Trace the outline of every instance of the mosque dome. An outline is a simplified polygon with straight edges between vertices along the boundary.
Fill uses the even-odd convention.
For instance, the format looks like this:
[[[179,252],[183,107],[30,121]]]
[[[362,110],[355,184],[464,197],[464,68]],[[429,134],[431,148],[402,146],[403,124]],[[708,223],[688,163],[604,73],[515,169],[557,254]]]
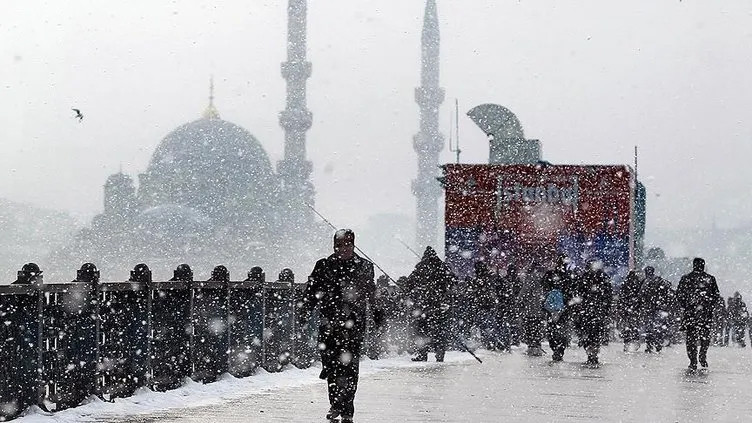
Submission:
[[[201,213],[191,208],[179,205],[169,204],[165,205],[152,207],[142,212],[138,217],[137,223],[139,228],[152,235],[164,235],[169,236],[184,235],[186,236],[197,235],[205,232],[208,225],[208,219]]]
[[[185,124],[170,132],[161,142],[154,153],[141,182],[140,195],[145,206],[169,204],[186,205],[212,215],[219,209],[229,207],[228,202],[234,202],[272,197],[275,187],[275,175],[268,156],[257,139],[242,127],[221,119],[211,104],[202,118]]]

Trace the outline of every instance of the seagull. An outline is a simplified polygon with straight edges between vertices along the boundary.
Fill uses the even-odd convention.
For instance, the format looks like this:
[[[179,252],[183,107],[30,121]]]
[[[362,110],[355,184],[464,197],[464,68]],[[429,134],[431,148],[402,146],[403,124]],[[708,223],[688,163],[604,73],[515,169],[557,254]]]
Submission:
[[[80,110],[75,108],[72,108],[72,110],[77,114],[73,117],[79,119],[79,122],[82,122],[83,117],[84,117]]]

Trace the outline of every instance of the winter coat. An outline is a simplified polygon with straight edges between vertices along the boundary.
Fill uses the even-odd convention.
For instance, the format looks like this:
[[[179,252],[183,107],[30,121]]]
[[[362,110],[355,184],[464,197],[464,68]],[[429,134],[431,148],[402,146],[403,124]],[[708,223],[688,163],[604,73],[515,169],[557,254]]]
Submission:
[[[657,312],[663,311],[666,312],[670,310],[671,304],[671,284],[658,276],[647,277],[643,283],[639,294],[642,312],[646,318],[653,318]]]
[[[732,324],[737,325],[745,325],[748,319],[749,315],[745,302],[743,301],[741,297],[730,297],[728,304],[728,319]]]
[[[677,288],[677,300],[678,304],[683,310],[683,317],[682,326],[708,325],[712,324],[713,311],[717,302],[722,301],[715,277],[701,270],[694,270],[683,276],[680,281]]]
[[[431,333],[441,332],[448,324],[449,311],[452,299],[450,295],[450,290],[454,285],[454,276],[449,268],[432,250],[427,249],[423,257],[408,278],[410,286],[414,287],[410,296],[413,303],[413,315],[418,318],[421,331],[427,331]]]
[[[542,318],[543,314],[542,305],[545,298],[542,285],[542,273],[537,271],[530,271],[521,278],[522,283],[520,293],[518,299],[519,306],[522,314],[525,319],[533,320]]]
[[[641,298],[640,294],[642,286],[642,282],[641,281],[635,272],[630,271],[626,279],[619,290],[618,310],[623,319],[630,320],[637,319],[639,316],[641,308]]]
[[[365,331],[368,308],[373,309],[373,316],[376,326],[380,326],[383,319],[383,313],[376,300],[376,286],[374,282],[374,268],[371,262],[355,255],[350,260],[343,260],[334,254],[317,262],[308,280],[302,300],[298,304],[299,319],[303,322],[307,322],[314,308],[319,304],[320,312],[319,342],[325,345],[340,345],[355,354],[359,353]]]
[[[597,332],[602,331],[610,316],[613,293],[613,289],[608,275],[603,270],[588,270],[578,279],[576,296],[574,301],[577,305],[575,313],[577,313],[576,319],[582,331]]]
[[[497,291],[500,284],[498,276],[489,273],[477,275],[477,276],[471,280],[471,301],[475,302],[475,307],[478,313],[487,313],[494,312],[498,309],[499,303],[499,296]]]
[[[498,304],[499,316],[505,319],[512,319],[517,317],[520,313],[518,309],[518,296],[521,290],[521,282],[519,277],[504,276],[506,277],[497,279],[496,293]]]

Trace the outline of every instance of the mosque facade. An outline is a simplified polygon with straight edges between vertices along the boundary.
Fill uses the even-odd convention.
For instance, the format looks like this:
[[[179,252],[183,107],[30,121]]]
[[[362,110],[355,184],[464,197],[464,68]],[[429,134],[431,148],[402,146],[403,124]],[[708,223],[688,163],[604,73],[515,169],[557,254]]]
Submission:
[[[306,59],[307,0],[288,0],[288,57],[281,67],[282,76],[287,82],[287,106],[278,116],[285,135],[284,157],[274,166],[260,142],[247,130],[222,118],[214,105],[212,84],[208,107],[198,119],[179,126],[164,137],[155,150],[145,171],[138,175],[138,182],[121,171],[109,177],[104,184],[104,211],[93,219],[91,227],[81,231],[70,245],[51,254],[52,274],[84,261],[96,262],[105,277],[126,276],[128,269],[138,262],[145,262],[159,272],[184,262],[208,269],[220,263],[239,270],[256,264],[278,270],[310,251],[306,244],[325,230],[315,222],[312,210],[315,192],[311,181],[312,163],[306,158],[306,134],[312,123],[312,115],[306,105],[306,85],[313,66]]]
[[[281,64],[281,73],[287,84],[286,108],[279,113],[279,122],[284,132],[284,156],[275,166],[258,140],[244,128],[223,119],[214,104],[212,87],[208,105],[200,118],[180,126],[165,136],[157,146],[145,171],[134,178],[121,172],[111,175],[104,184],[104,211],[94,218],[90,227],[82,230],[71,244],[52,253],[49,276],[65,276],[75,264],[90,261],[98,265],[105,279],[123,277],[136,263],[145,262],[158,274],[184,262],[207,270],[220,263],[237,270],[260,265],[275,272],[283,267],[311,262],[320,246],[316,245],[330,229],[317,222],[314,214],[315,190],[311,179],[313,164],[307,157],[307,133],[314,119],[307,107],[307,82],[312,73],[312,65],[307,59],[307,0],[288,0],[287,60]],[[439,224],[438,202],[442,194],[437,167],[444,140],[438,129],[438,111],[445,93],[439,85],[439,25],[435,0],[426,0],[422,37],[421,85],[415,94],[420,110],[420,129],[413,142],[418,160],[418,176],[413,182],[413,192],[416,197],[416,246],[435,245]]]

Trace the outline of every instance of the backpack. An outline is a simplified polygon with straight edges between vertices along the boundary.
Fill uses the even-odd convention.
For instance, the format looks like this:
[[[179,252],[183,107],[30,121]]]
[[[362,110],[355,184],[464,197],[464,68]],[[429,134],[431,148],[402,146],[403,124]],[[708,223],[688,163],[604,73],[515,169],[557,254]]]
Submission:
[[[544,305],[545,310],[551,313],[559,313],[563,311],[565,307],[564,301],[564,297],[562,291],[558,289],[552,289],[547,295],[545,300]]]

